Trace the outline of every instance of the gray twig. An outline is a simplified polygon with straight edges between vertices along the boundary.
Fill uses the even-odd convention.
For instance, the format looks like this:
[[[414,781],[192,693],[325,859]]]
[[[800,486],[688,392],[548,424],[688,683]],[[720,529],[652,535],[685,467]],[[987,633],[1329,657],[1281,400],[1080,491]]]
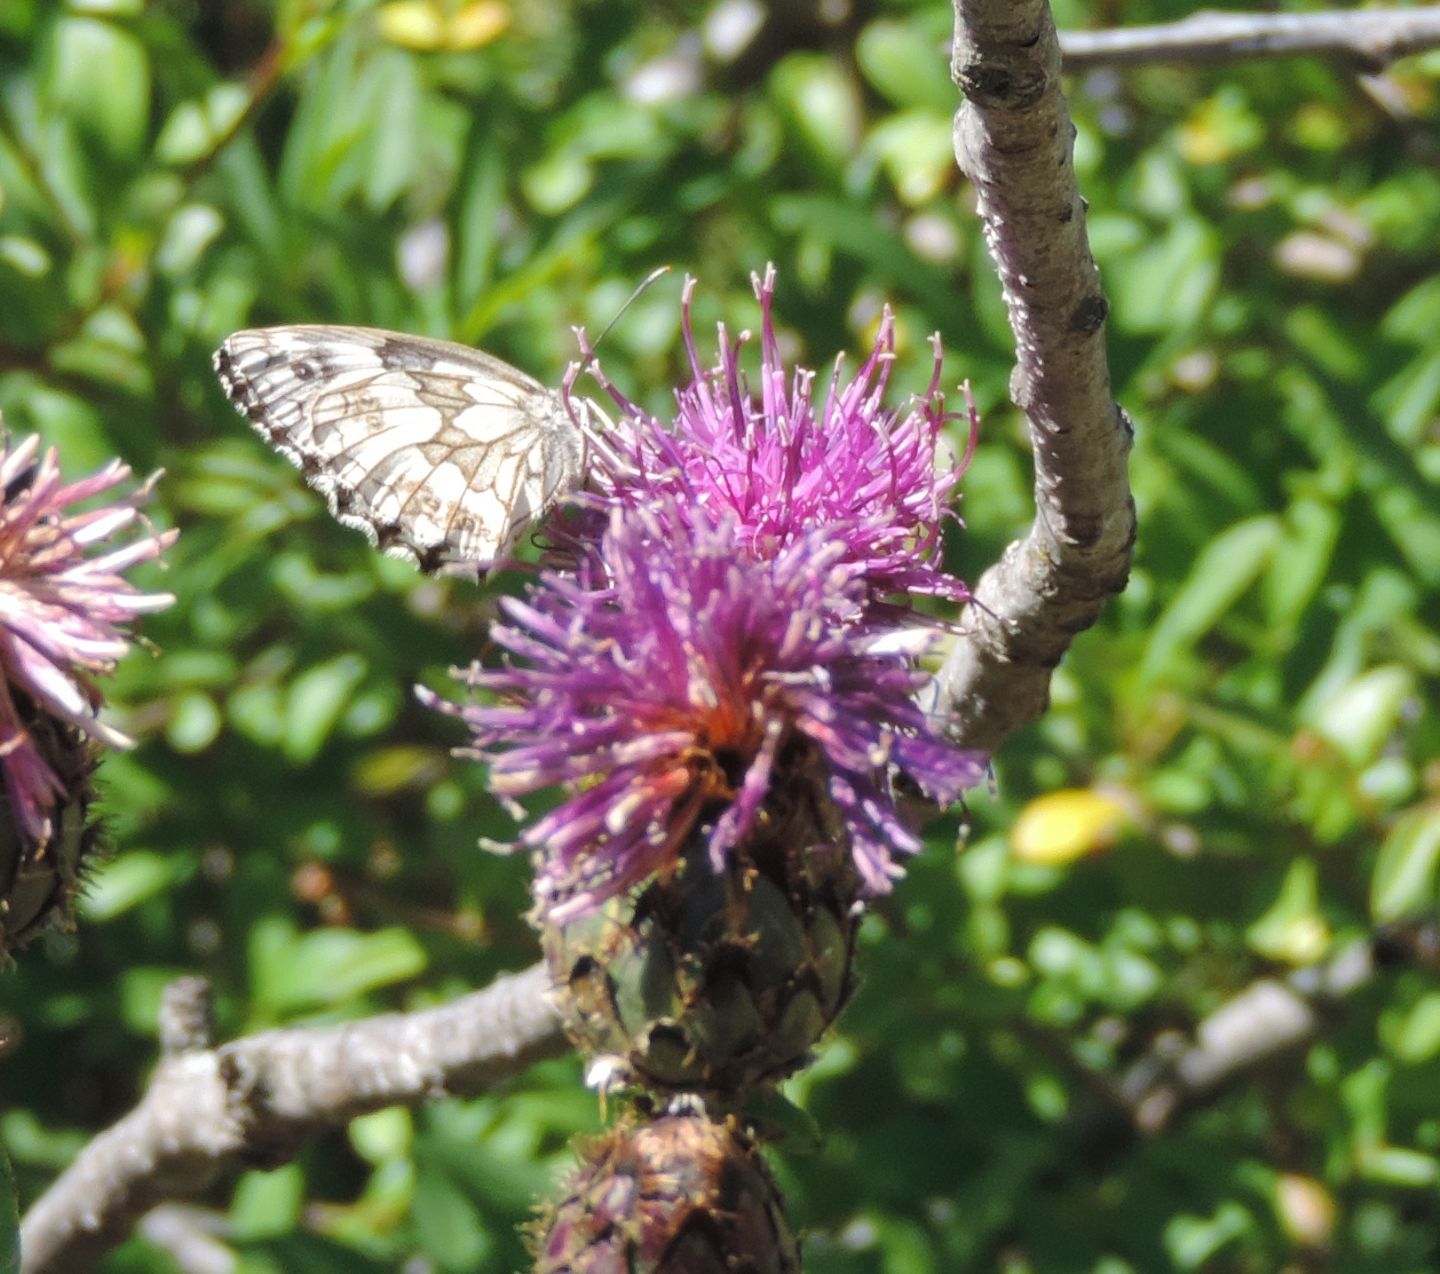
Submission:
[[[412,1013],[383,1015],[335,1027],[278,1029],[241,1039],[219,1048],[183,1048],[163,1056],[139,1105],[111,1128],[96,1136],[28,1212],[21,1224],[22,1274],[82,1274],[128,1234],[143,1215],[163,1202],[194,1197],[208,1187],[223,1169],[240,1165],[274,1166],[287,1161],[319,1130],[387,1106],[481,1092],[543,1058],[562,1054],[568,1047],[548,998],[546,969],[539,964],[445,1006]]]
[[[1357,994],[1388,969],[1411,967],[1434,972],[1440,967],[1440,921],[1427,917],[1387,926],[1370,937],[1347,944],[1323,960],[1287,975],[1258,978],[1212,1011],[1189,1033],[1164,1031],[1114,1079],[1093,1071],[1068,1055],[1068,1064],[1084,1073],[1091,1100],[1078,1104],[1071,1122],[1072,1136],[1091,1168],[1140,1138],[1161,1136],[1176,1128],[1188,1115],[1258,1075],[1285,1065],[1293,1065],[1351,1005]]]
[[[1225,61],[1296,56],[1337,57],[1360,63],[1366,70],[1377,70],[1402,56],[1440,46],[1440,5],[1411,8],[1376,8],[1332,12],[1251,14],[1202,12],[1170,24],[1063,33],[1059,39],[1067,73],[1104,65],[1189,61]]]

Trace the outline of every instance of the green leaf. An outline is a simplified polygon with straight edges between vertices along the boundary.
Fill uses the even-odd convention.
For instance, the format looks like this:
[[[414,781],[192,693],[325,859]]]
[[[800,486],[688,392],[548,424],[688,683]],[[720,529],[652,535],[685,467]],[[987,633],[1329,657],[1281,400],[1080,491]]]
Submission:
[[[298,1221],[305,1199],[305,1174],[297,1164],[287,1164],[272,1170],[246,1172],[235,1186],[228,1214],[229,1227],[234,1237],[242,1241],[250,1241],[281,1236],[292,1231]]]
[[[1336,379],[1351,382],[1360,380],[1368,368],[1366,347],[1354,339],[1354,333],[1339,322],[1341,317],[1318,305],[1298,306],[1286,316],[1286,334],[1294,344]]]
[[[1341,515],[1330,505],[1310,498],[1296,501],[1287,508],[1282,542],[1277,548],[1264,581],[1269,626],[1288,647],[1290,632],[1310,605],[1330,572],[1341,528]]]
[[[1383,485],[1375,488],[1373,505],[1376,515],[1385,526],[1404,555],[1408,566],[1428,587],[1440,586],[1440,513],[1436,512],[1433,493],[1421,490],[1412,485],[1400,486]]]
[[[445,774],[446,755],[437,747],[416,745],[395,745],[378,747],[363,755],[354,768],[353,779],[356,788],[370,797],[387,797],[406,790],[426,790]]]
[[[79,904],[80,914],[93,923],[103,923],[129,911],[146,900],[167,890],[190,872],[188,860],[141,849],[128,849],[101,865],[88,882]]]
[[[252,960],[256,997],[277,1014],[288,1014],[344,1004],[373,990],[411,980],[423,972],[428,963],[425,951],[407,929],[391,928],[367,934],[341,929],[321,930],[298,937],[272,925],[264,934],[256,933]]]
[[[366,664],[358,654],[341,655],[296,677],[287,696],[283,745],[287,757],[296,764],[304,764],[314,759],[329,738],[366,673]]]
[[[61,18],[55,28],[46,86],[48,100],[55,111],[74,123],[85,137],[99,144],[110,158],[123,161],[139,154],[148,132],[151,89],[148,54],[138,37],[127,29],[103,19],[73,14]]]
[[[1433,340],[1434,334],[1440,327],[1440,277],[1431,276],[1418,283],[1390,308],[1381,323],[1380,332],[1385,338],[1428,347]]]
[[[862,114],[856,86],[835,59],[818,54],[793,53],[782,60],[771,75],[770,88],[777,105],[802,140],[805,155],[832,169],[838,169],[848,164],[858,148],[862,138]]]
[[[1154,626],[1140,670],[1141,684],[1150,684],[1165,677],[1173,661],[1211,631],[1253,585],[1283,537],[1283,526],[1276,516],[1265,514],[1240,521],[1218,534],[1198,555],[1188,575]]]
[[[500,241],[501,219],[506,179],[506,167],[503,154],[492,136],[484,129],[477,130],[456,206],[452,236],[455,244],[453,274],[457,310],[463,313],[478,302],[493,275],[495,257]]]
[[[1419,447],[1423,444],[1440,408],[1440,351],[1424,353],[1405,365],[1403,369],[1376,392],[1375,403],[1386,423],[1386,428],[1396,442],[1405,447]]]
[[[870,131],[865,142],[865,149],[879,158],[902,202],[912,206],[919,206],[934,198],[951,178],[954,166],[950,116],[916,110],[893,116]]]
[[[166,737],[178,752],[191,754],[204,751],[216,740],[223,725],[223,717],[214,699],[208,694],[198,691],[194,691],[176,697],[172,705],[172,716],[166,731]]]
[[[949,290],[933,268],[916,258],[896,236],[879,233],[871,213],[863,204],[828,196],[787,195],[774,198],[769,205],[777,227],[788,233],[807,233],[830,246],[838,253],[855,259],[897,281],[927,304],[940,304]]]
[[[1402,726],[1416,693],[1415,670],[1397,663],[1368,670],[1341,687],[1326,701],[1316,703],[1311,717],[1315,729],[1333,744],[1356,766],[1363,766],[1375,758],[1386,743]]]
[[[416,1179],[413,1210],[416,1229],[424,1236],[425,1250],[446,1270],[460,1271],[480,1268],[493,1243],[473,1202],[447,1173],[426,1163]]]
[[[1440,992],[1430,992],[1419,999],[1398,1024],[1389,1041],[1391,1051],[1398,1060],[1411,1065],[1421,1064],[1440,1054]]]
[[[1398,920],[1424,911],[1436,905],[1436,869],[1440,862],[1440,803],[1413,808],[1397,819],[1381,846],[1371,881],[1371,912],[1378,922]]]
[[[1113,270],[1106,281],[1113,301],[1112,322],[1127,332],[1150,335],[1183,332],[1198,325],[1212,303],[1219,279],[1221,249],[1212,227],[1192,216],[1177,218],[1162,238],[1132,253],[1124,263]]]
[[[1362,1179],[1403,1187],[1426,1188],[1433,1186],[1440,1177],[1440,1160],[1432,1155],[1402,1147],[1380,1145],[1363,1149],[1356,1155],[1356,1171]]]
[[[1251,949],[1270,959],[1294,965],[1311,964],[1322,956],[1329,945],[1330,931],[1320,911],[1317,868],[1313,859],[1303,858],[1292,861],[1272,906],[1250,926],[1245,934]]]
[[[577,204],[593,186],[596,174],[593,165],[584,155],[573,149],[563,148],[547,154],[524,172],[522,183],[527,200],[537,211],[553,216]]]
[[[390,206],[410,185],[427,157],[425,147],[416,141],[425,135],[420,126],[423,103],[415,57],[397,49],[376,55],[361,82],[363,96],[358,108],[369,116],[365,147],[366,155],[364,185],[364,196],[371,210],[382,210]]]
[[[51,256],[41,244],[33,239],[16,235],[0,235],[0,263],[28,279],[43,279],[50,273],[53,263]]]
[[[760,1140],[767,1144],[783,1144],[786,1154],[815,1154],[824,1141],[823,1129],[813,1115],[771,1088],[746,1095],[743,1104],[744,1120]]]
[[[315,30],[315,45],[306,53],[314,55],[314,63],[303,72],[304,92],[300,94],[294,120],[287,132],[278,175],[279,188],[290,207],[329,208],[354,191],[353,181],[342,185],[336,177],[348,151],[360,143],[369,120],[357,112],[360,47],[353,30],[338,34],[345,26],[337,19],[306,24]],[[352,177],[363,180],[363,165]]]
[[[1244,1208],[1234,1201],[1227,1201],[1219,1206],[1211,1216],[1189,1215],[1177,1216],[1164,1227],[1164,1242],[1171,1258],[1180,1270],[1196,1270],[1207,1264],[1223,1249],[1255,1228],[1255,1218]]]
[[[316,570],[315,563],[304,553],[287,551],[277,557],[272,566],[272,575],[281,598],[298,610],[303,609],[313,614],[351,610],[376,592],[377,582],[371,571],[358,569],[345,573],[322,573]]]
[[[19,1217],[13,1170],[4,1148],[0,1145],[0,1274],[20,1274]]]
[[[100,16],[123,17],[137,17],[143,12],[144,0],[67,0],[67,8],[72,12]]]
[[[405,1107],[391,1107],[350,1120],[347,1130],[348,1138],[356,1153],[369,1163],[377,1166],[410,1155],[415,1136],[413,1116]]]
[[[226,138],[249,104],[250,94],[239,84],[223,83],[211,87],[202,98],[181,102],[175,107],[161,128],[155,144],[155,156],[162,163],[175,166],[192,164],[212,154],[220,142]]]
[[[875,89],[900,108],[921,108],[930,113],[949,117],[959,105],[959,93],[950,79],[945,59],[935,55],[943,43],[924,29],[924,15],[918,12],[902,20],[880,19],[869,23],[859,35],[855,48],[856,58],[862,72]]]
[[[269,682],[259,682],[239,686],[226,702],[226,716],[232,727],[243,736],[265,747],[276,746],[284,737],[284,697],[281,687]]]

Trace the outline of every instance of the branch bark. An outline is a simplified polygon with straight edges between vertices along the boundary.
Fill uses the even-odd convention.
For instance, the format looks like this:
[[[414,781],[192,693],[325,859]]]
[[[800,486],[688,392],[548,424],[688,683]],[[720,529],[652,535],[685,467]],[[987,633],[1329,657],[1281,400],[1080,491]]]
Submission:
[[[1038,0],[957,0],[953,76],[967,99],[956,116],[954,138],[958,164],[976,189],[986,240],[999,273],[1018,349],[1011,396],[1025,412],[1034,452],[1036,517],[1026,537],[1009,545],[1000,562],[982,576],[961,621],[966,634],[954,645],[938,679],[938,705],[961,742],[993,752],[1009,734],[1039,717],[1047,705],[1051,673],[1075,635],[1095,622],[1107,597],[1125,586],[1131,560],[1136,521],[1126,475],[1131,428],[1111,395],[1104,337],[1108,308],[1085,232],[1085,205],[1077,190],[1072,159],[1074,130],[1060,91],[1060,50],[1049,7]]]
[[[161,1037],[182,1043],[163,1057],[136,1109],[90,1142],[26,1215],[21,1224],[22,1274],[82,1274],[125,1237],[145,1213],[160,1203],[197,1196],[225,1169],[242,1165],[271,1167],[287,1161],[318,1131],[383,1107],[480,1092],[569,1047],[547,996],[548,979],[541,964],[442,1007],[408,1014],[388,1014],[336,1027],[283,1029],[257,1034],[215,1049],[197,1030],[199,1015],[184,1009],[194,1001],[194,979],[177,986],[168,1016],[184,1018],[178,1030],[168,1021]]]
[[[1141,1138],[1165,1135],[1188,1115],[1277,1064],[1302,1057],[1345,1010],[1352,1000],[1386,970],[1409,967],[1435,971],[1440,960],[1440,923],[1429,919],[1386,927],[1369,938],[1350,943],[1322,961],[1284,976],[1259,978],[1208,1014],[1188,1036],[1171,1031],[1158,1038],[1113,1082],[1096,1075],[1092,1093],[1103,1088],[1103,1100],[1079,1105],[1071,1122],[1072,1138],[1083,1150],[1086,1163],[1097,1167]]]
[[[1440,46],[1440,5],[1414,8],[1384,8],[1289,14],[1198,13],[1174,23],[1097,31],[1069,31],[1060,36],[1065,72],[1076,72],[1103,65],[1184,61],[1225,61],[1296,56],[1339,57],[1359,63],[1366,70],[1375,71],[1408,54]]]

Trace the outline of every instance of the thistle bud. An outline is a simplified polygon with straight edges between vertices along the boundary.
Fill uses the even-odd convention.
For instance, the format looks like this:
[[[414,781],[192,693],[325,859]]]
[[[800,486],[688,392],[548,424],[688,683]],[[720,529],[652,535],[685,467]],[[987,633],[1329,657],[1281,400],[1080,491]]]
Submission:
[[[731,1123],[718,1123],[698,1114],[683,1113],[619,1125],[582,1149],[582,1164],[568,1183],[562,1201],[546,1210],[533,1229],[534,1274],[793,1274],[800,1269],[798,1246],[784,1219],[780,1194],[756,1146]]]

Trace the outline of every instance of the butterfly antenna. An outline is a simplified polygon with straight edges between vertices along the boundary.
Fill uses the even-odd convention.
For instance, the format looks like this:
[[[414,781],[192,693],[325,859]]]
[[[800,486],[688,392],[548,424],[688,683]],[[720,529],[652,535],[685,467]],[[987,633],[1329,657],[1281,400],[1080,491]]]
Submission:
[[[610,320],[595,341],[589,353],[589,359],[593,360],[598,347],[628,309],[657,281],[671,270],[671,266],[667,264],[658,267],[640,282]]]
[[[577,379],[587,371],[599,371],[595,366],[598,356],[598,347],[634,302],[660,278],[671,270],[671,266],[667,264],[656,268],[637,286],[608,322],[593,343],[588,340],[582,328],[574,329],[580,342],[583,357],[579,362],[571,364],[565,379],[565,388],[568,393]],[[604,377],[597,375],[598,379],[604,387]]]

